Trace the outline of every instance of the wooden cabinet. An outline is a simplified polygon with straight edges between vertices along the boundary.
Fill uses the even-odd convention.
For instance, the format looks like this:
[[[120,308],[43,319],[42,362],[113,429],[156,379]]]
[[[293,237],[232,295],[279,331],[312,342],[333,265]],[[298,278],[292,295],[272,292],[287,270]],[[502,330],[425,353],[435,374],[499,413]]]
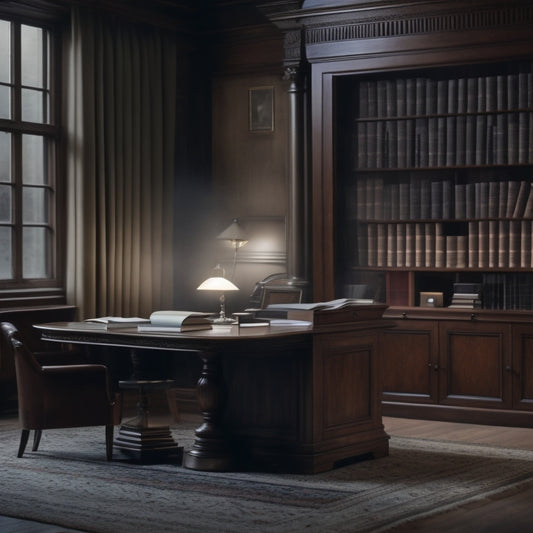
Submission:
[[[435,322],[419,320],[411,320],[407,321],[397,321],[395,327],[382,333],[383,352],[382,363],[383,397],[384,401],[414,403],[433,404],[438,402],[439,379],[438,338],[438,324]]]
[[[492,408],[512,408],[511,393],[510,367],[511,363],[510,334],[511,325],[504,323],[482,323],[474,321],[465,322],[445,321],[439,322],[439,404],[447,405]]]
[[[501,313],[497,316],[488,310],[472,314],[444,310],[431,312],[424,320],[422,310],[392,308],[385,315],[396,318],[394,328],[383,333],[383,351],[382,362],[384,415],[391,415],[506,425],[530,426],[533,422],[533,326],[525,324],[533,319],[530,312]]]
[[[529,325],[514,325],[512,331],[513,353],[512,365],[510,371],[512,376],[513,386],[512,393],[513,408],[523,410],[533,410],[533,326]]]
[[[533,39],[533,6],[529,0],[496,0],[492,2],[449,1],[347,2],[333,0],[325,7],[305,2],[299,11],[275,15],[277,24],[286,24],[285,61],[295,68],[308,61],[302,72],[310,74],[311,200],[313,297],[316,302],[350,295],[368,297],[404,309],[388,316],[409,316],[384,336],[384,413],[481,422],[531,425],[530,399],[533,393],[530,330],[525,326],[533,308],[532,240],[533,230]],[[481,284],[483,308],[467,311],[449,308],[456,283]],[[420,309],[420,292],[442,292],[444,305],[440,310]]]

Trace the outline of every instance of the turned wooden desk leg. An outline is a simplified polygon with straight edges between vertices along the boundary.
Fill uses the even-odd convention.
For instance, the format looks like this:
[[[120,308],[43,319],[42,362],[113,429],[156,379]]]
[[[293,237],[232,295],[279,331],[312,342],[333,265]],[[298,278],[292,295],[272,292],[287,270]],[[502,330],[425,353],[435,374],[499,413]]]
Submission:
[[[197,392],[199,405],[203,416],[203,424],[195,430],[195,441],[193,447],[184,456],[183,465],[187,468],[208,471],[222,471],[232,469],[232,460],[225,432],[220,423],[226,404],[227,392],[221,366],[220,356],[213,352],[200,352],[199,355],[203,362],[203,368],[197,384]]]

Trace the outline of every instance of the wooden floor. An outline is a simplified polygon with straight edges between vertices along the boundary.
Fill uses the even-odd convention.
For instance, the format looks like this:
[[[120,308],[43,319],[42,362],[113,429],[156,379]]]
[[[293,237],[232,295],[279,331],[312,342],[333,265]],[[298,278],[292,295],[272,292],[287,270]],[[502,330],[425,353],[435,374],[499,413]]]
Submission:
[[[435,533],[529,533],[533,531],[533,488],[503,498],[483,500],[433,517],[417,521],[394,529],[394,533],[422,532]],[[384,417],[385,430],[392,436],[405,436],[470,443],[479,443],[519,449],[533,450],[533,429],[525,428],[507,428],[477,425],[405,419]],[[23,520],[19,520],[0,516],[0,533],[70,533],[74,530]]]

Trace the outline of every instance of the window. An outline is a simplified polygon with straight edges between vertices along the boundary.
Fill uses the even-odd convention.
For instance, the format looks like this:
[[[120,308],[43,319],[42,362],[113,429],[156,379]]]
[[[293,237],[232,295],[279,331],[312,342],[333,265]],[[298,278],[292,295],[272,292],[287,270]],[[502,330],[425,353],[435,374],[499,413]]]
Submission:
[[[56,258],[60,247],[56,214],[59,210],[57,197],[58,181],[56,158],[58,151],[59,125],[56,87],[58,87],[54,65],[59,65],[53,31],[48,28],[0,18],[0,250],[0,298],[5,299],[6,292],[12,295],[19,293],[31,299],[33,290],[42,293],[43,289],[60,290],[60,265]]]

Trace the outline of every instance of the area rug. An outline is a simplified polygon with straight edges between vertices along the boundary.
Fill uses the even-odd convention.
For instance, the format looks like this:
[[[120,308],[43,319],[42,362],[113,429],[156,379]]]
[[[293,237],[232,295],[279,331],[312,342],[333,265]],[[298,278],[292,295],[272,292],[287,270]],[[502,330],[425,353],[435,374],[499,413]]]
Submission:
[[[0,427],[0,514],[55,524],[70,528],[99,533],[146,532],[295,532],[378,532],[461,505],[533,484],[533,452],[480,445],[469,445],[413,438],[391,437],[389,457],[352,464],[329,472],[311,476],[252,472],[219,473],[195,472],[173,464],[141,465],[125,460],[118,452],[113,463],[105,462],[103,428],[44,431],[39,452],[27,451],[21,460],[16,457],[19,435],[16,422]],[[190,423],[173,427],[174,438],[187,449],[192,445],[192,427]]]

